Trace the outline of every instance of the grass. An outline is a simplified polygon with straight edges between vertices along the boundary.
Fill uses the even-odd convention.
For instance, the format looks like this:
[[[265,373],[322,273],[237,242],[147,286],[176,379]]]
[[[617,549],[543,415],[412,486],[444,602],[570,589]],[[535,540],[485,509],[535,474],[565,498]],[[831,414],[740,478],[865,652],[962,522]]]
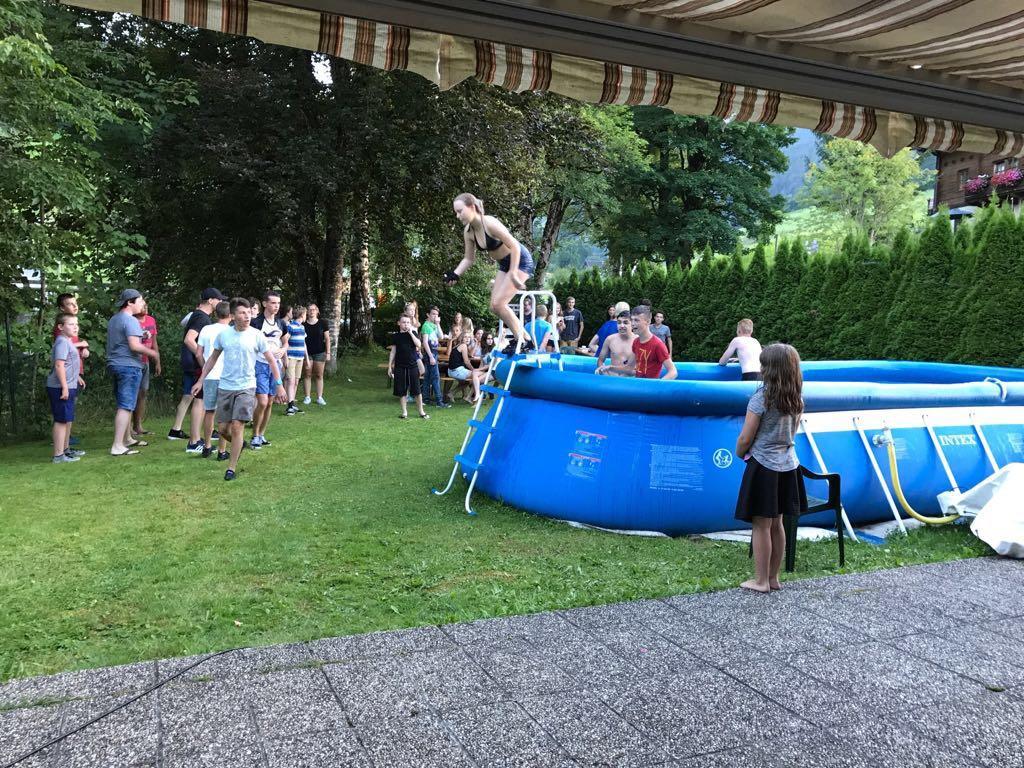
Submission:
[[[745,546],[699,539],[647,539],[576,529],[479,498],[477,518],[463,515],[460,496],[432,497],[428,490],[446,478],[470,411],[465,406],[434,413],[431,421],[397,419],[398,406],[384,387],[377,357],[352,358],[328,386],[328,407],[288,419],[275,412],[269,433],[273,447],[243,454],[239,481],[223,483],[223,464],[183,454],[183,443],[164,440],[169,420],[155,419],[148,425],[158,433],[143,455],[118,459],[105,455],[109,440],[107,423],[88,424],[81,432],[88,455],[76,465],[50,466],[43,441],[0,447],[0,679],[256,645],[733,587],[750,573]],[[983,555],[987,549],[961,526],[915,532],[882,548],[852,544],[848,549],[848,570],[863,570]],[[800,543],[796,578],[835,572],[835,543]]]

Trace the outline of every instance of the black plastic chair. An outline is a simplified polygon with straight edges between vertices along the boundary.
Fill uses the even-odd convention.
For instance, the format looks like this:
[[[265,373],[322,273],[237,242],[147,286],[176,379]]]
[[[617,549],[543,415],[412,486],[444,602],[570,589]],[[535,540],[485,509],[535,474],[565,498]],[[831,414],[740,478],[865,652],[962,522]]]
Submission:
[[[802,478],[825,481],[828,485],[828,499],[807,496],[807,507],[797,515],[784,515],[783,522],[786,537],[785,570],[792,573],[795,569],[796,543],[796,533],[800,517],[825,511],[834,511],[839,553],[839,567],[845,566],[845,537],[842,516],[841,489],[841,479],[839,474],[832,473],[824,474],[816,473],[801,464],[799,468]],[[752,556],[752,541],[748,553]]]

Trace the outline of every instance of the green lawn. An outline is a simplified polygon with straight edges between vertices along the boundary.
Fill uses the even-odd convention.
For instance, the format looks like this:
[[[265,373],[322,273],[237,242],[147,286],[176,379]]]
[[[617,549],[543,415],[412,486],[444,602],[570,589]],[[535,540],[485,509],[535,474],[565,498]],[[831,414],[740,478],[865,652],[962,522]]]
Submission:
[[[730,587],[746,577],[750,567],[744,546],[697,539],[646,539],[581,530],[526,514],[480,497],[476,519],[462,513],[461,496],[432,497],[428,489],[446,479],[469,413],[468,405],[433,414],[432,421],[396,419],[397,410],[373,358],[353,358],[328,385],[328,407],[287,419],[276,412],[269,431],[273,447],[243,454],[239,481],[222,481],[224,464],[183,454],[184,443],[166,441],[167,418],[149,422],[158,435],[140,456],[115,459],[104,454],[110,443],[106,422],[80,429],[88,456],[76,465],[51,466],[43,440],[0,449],[0,679],[216,650],[241,645],[265,644]],[[848,549],[849,569],[867,569],[982,555],[987,550],[962,527],[920,531],[883,548],[852,544]],[[835,543],[800,543],[797,577],[833,572]]]

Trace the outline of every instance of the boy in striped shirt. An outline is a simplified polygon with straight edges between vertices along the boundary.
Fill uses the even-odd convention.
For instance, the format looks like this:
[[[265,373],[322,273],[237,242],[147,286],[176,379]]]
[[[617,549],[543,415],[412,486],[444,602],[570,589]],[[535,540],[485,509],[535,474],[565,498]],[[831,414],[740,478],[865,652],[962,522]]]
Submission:
[[[292,415],[303,412],[297,405],[295,400],[299,379],[301,378],[304,364],[308,364],[308,354],[306,346],[306,333],[303,323],[306,317],[306,308],[300,305],[295,308],[293,313],[286,314],[288,334],[287,365],[287,386],[288,403],[286,415]]]

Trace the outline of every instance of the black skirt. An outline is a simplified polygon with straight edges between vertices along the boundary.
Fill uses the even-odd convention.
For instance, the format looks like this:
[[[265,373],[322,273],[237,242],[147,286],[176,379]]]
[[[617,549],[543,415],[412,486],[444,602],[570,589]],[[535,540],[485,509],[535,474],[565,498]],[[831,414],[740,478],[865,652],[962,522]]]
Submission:
[[[404,397],[410,395],[414,397],[421,394],[420,378],[417,366],[403,366],[395,365],[393,370],[394,374],[394,382],[393,395],[400,397]]]
[[[807,508],[806,493],[802,477],[798,469],[782,472],[775,471],[765,467],[752,457],[747,462],[736,505],[735,518],[750,523],[754,517],[774,518],[783,515],[798,515]]]

